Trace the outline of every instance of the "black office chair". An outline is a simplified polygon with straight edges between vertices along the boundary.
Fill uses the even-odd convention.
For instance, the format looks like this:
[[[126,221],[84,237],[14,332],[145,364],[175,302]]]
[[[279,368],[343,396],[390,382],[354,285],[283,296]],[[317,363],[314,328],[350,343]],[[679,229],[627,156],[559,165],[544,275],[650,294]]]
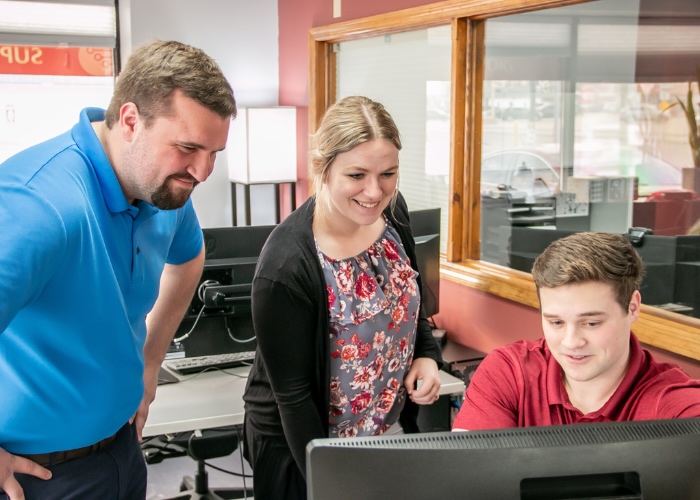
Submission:
[[[253,498],[252,480],[248,488],[238,487],[233,487],[209,489],[205,460],[231,455],[239,446],[239,430],[235,427],[224,427],[195,432],[184,433],[168,443],[164,446],[155,444],[143,448],[147,463],[155,463],[172,456],[181,456],[188,455],[197,462],[197,470],[194,477],[188,476],[183,477],[180,487],[180,493],[164,500],[225,500],[232,499]]]

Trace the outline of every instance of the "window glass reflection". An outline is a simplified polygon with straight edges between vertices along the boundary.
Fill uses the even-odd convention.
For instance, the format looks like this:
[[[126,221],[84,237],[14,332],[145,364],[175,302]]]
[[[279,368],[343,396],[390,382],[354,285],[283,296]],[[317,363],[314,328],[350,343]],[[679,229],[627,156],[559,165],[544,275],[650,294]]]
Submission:
[[[648,268],[642,296],[646,303],[700,318],[700,294],[695,291],[700,278],[700,236],[687,235],[700,218],[700,171],[692,153],[699,148],[688,139],[691,123],[679,100],[687,107],[687,95],[690,81],[695,111],[699,111],[697,80],[700,69],[700,4],[694,2],[635,0],[605,0],[488,20],[486,27],[485,79],[483,87],[481,259],[529,272],[535,257],[552,240],[575,231],[599,231],[627,233],[631,227],[646,227],[648,235],[638,249]]]

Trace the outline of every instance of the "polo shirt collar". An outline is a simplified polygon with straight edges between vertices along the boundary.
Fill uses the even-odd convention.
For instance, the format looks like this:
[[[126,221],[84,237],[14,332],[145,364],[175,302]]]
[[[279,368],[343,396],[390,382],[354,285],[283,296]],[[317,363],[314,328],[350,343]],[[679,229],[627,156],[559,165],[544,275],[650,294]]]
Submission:
[[[630,332],[630,357],[627,371],[622,381],[609,400],[605,403],[601,409],[588,415],[590,417],[601,415],[607,416],[614,412],[619,403],[621,398],[628,394],[631,388],[639,378],[643,369],[644,359],[644,353],[638,340],[634,334]],[[579,411],[571,404],[563,382],[563,371],[561,367],[552,355],[545,343],[545,348],[547,355],[547,394],[549,405],[562,405],[566,408],[573,411]]]
[[[115,173],[96,134],[90,123],[104,120],[105,110],[98,108],[86,108],[81,111],[79,122],[72,128],[72,136],[78,147],[88,158],[93,168],[101,188],[105,202],[110,212],[115,213],[127,211],[134,217],[141,212],[141,217],[147,217],[159,211],[156,207],[148,203],[139,201],[134,205],[129,204]]]

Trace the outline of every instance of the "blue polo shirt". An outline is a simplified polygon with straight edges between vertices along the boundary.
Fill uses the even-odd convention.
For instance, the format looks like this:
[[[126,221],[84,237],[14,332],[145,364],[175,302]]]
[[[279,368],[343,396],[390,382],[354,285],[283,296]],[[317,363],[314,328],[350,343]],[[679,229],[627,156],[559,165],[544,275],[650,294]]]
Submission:
[[[143,346],[146,334],[145,317],[157,299],[159,280],[165,263],[182,264],[197,256],[202,248],[203,235],[190,200],[182,209],[162,211],[143,201],[130,205],[90,123],[104,119],[104,110],[89,108],[81,111],[80,120],[69,132],[19,153],[0,165],[0,340],[0,445],[11,453],[42,453],[88,446],[116,432],[135,412],[143,395]]]

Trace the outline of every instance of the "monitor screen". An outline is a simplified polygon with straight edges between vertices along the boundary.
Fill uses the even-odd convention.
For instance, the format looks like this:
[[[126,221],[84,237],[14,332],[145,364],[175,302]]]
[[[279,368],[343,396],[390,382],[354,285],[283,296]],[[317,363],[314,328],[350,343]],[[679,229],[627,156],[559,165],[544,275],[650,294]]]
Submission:
[[[388,499],[466,498],[523,499],[688,499],[700,499],[700,418],[688,419],[584,424],[451,433],[447,432],[356,438],[333,438],[313,440],[307,447],[307,479],[309,499]]]
[[[440,224],[441,208],[412,211],[409,214],[411,221],[411,228],[415,243],[415,251],[422,284],[422,291],[421,298],[426,316],[431,317],[439,312],[440,253]]]

